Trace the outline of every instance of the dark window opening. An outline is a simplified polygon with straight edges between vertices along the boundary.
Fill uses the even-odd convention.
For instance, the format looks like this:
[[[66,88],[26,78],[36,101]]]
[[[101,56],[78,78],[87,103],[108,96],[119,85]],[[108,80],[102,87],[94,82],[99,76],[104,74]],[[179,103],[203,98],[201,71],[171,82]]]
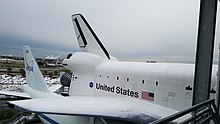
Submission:
[[[217,92],[212,88],[210,91],[210,93],[215,94]]]
[[[156,81],[156,85],[158,85],[158,81]]]
[[[188,85],[189,86],[185,87],[185,90],[192,90],[192,87]]]
[[[109,76],[106,77],[109,78]]]
[[[119,80],[119,77],[117,77],[117,80]]]
[[[127,82],[129,82],[129,78],[127,78]]]
[[[143,79],[142,82],[143,85],[145,83]]]
[[[98,76],[101,77],[101,75]]]

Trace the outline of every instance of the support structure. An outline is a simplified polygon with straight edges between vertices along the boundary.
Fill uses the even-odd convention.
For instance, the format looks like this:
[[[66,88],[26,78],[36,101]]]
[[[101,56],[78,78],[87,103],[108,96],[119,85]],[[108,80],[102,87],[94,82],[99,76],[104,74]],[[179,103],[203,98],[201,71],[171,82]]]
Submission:
[[[213,55],[214,44],[215,32],[216,18],[217,6],[218,0],[201,0],[200,5],[200,10],[199,25],[197,43],[196,63],[195,68],[194,82],[193,93],[193,100],[192,104],[195,105],[209,99],[210,92],[211,78],[212,71]]]
[[[220,103],[220,43],[219,45],[219,54],[218,63],[218,67],[217,80],[217,87],[216,91],[217,89],[216,95],[216,99],[215,104],[216,102],[217,109],[220,115],[220,109],[219,111]]]

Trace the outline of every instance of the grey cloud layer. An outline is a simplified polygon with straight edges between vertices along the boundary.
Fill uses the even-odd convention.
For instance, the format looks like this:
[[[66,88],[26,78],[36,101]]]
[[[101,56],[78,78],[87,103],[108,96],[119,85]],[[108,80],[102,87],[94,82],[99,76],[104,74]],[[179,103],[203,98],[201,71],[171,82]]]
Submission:
[[[97,34],[110,52],[115,53],[137,53],[149,55],[172,56],[194,56],[195,52],[199,6],[199,0],[166,0],[168,1],[160,0],[115,0],[107,1],[99,0],[87,1],[83,0],[67,1],[50,0],[46,1],[40,0],[36,1],[32,0],[21,0],[17,1],[5,0],[1,0],[0,3],[0,31],[1,35],[12,37],[21,41],[25,41],[52,44],[60,47],[69,49],[78,47],[71,21],[71,15],[78,12],[83,13]]]

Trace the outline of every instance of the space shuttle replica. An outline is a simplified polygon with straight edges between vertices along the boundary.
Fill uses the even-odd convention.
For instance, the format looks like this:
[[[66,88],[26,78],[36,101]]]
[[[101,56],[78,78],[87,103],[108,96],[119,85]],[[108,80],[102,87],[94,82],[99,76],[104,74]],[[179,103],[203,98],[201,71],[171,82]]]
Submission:
[[[193,64],[158,63],[130,62],[123,62],[118,60],[109,53],[84,17],[80,14],[74,14],[72,17],[73,24],[79,46],[82,51],[71,54],[69,54],[63,62],[63,66],[71,70],[71,73],[65,73],[61,78],[61,83],[66,86],[69,86],[68,96],[65,97],[54,93],[46,86],[41,73],[28,45],[23,47],[25,67],[27,80],[27,85],[23,86],[25,96],[32,99],[15,101],[8,102],[9,105],[18,110],[28,112],[35,112],[43,122],[49,124],[53,123],[72,124],[97,124],[110,122],[127,123],[136,123],[147,124],[159,119],[164,118],[181,110],[191,106],[192,100],[192,96],[194,68]],[[217,71],[217,66],[213,66],[212,89],[215,90],[217,78],[215,74]],[[177,123],[181,120],[176,120]]]

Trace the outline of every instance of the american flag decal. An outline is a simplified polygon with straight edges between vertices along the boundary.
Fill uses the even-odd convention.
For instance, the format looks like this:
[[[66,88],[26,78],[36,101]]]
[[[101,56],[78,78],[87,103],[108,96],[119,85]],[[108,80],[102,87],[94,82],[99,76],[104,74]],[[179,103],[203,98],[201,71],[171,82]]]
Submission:
[[[154,101],[154,93],[143,91],[141,91],[141,99],[150,100],[150,101]]]

